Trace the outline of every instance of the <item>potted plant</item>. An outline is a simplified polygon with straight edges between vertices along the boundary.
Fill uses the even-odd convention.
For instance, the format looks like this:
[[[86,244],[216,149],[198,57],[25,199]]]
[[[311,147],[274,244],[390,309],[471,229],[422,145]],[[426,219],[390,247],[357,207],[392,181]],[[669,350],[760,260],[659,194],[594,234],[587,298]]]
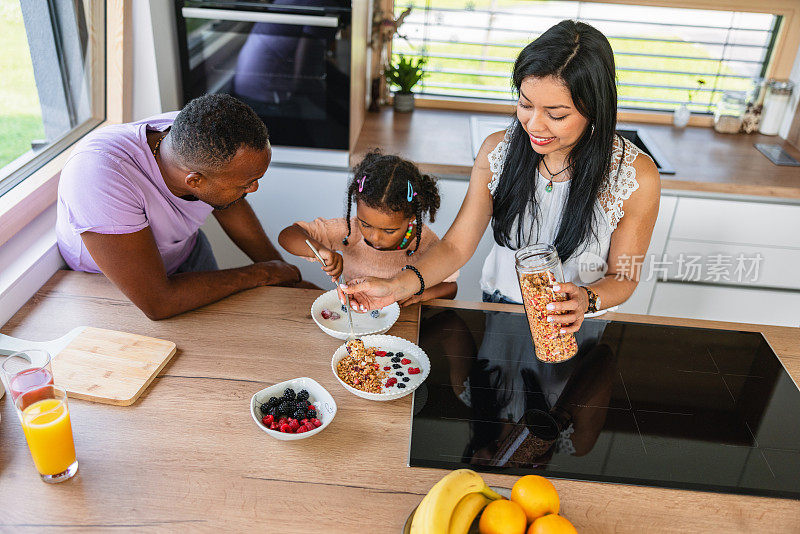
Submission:
[[[398,88],[394,94],[394,109],[398,112],[411,112],[414,108],[414,95],[411,89],[421,80],[424,75],[422,68],[426,62],[426,58],[419,58],[415,60],[409,59],[400,53],[397,63],[390,63],[385,70],[385,76],[390,85]]]

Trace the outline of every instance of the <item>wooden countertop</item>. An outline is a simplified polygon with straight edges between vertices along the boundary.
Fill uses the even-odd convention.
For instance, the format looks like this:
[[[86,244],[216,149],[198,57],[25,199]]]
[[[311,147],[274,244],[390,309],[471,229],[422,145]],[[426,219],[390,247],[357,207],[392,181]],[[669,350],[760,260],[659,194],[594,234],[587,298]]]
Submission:
[[[330,357],[340,342],[323,334],[309,317],[309,308],[319,291],[261,287],[166,321],[150,322],[102,275],[60,271],[2,328],[3,333],[32,340],[50,340],[81,324],[116,329],[176,341],[178,353],[133,406],[121,407],[71,400],[72,421],[80,468],[74,479],[53,487],[39,481],[17,419],[7,395],[0,403],[2,443],[0,449],[1,531],[52,530],[71,527],[80,531],[142,528],[148,530],[249,530],[260,527],[269,532],[399,532],[408,514],[444,471],[407,467],[411,397],[385,403],[368,402],[344,391],[330,371]],[[583,532],[753,532],[768,527],[771,533],[800,531],[799,501],[555,479],[564,514]],[[251,420],[248,403],[252,394],[267,385],[299,376],[313,376],[335,396],[339,410],[331,426],[316,437],[296,442],[280,442],[265,435]],[[762,330],[797,382],[800,377],[800,333],[798,329],[742,325],[745,330]],[[416,340],[418,308],[404,309],[391,334]],[[618,319],[731,328],[731,324],[617,315]],[[489,484],[510,487],[516,477],[486,474]],[[465,307],[519,309],[502,305],[453,303]]]
[[[753,143],[779,143],[794,157],[800,161],[800,151],[776,136],[750,135],[728,135],[716,133],[712,128],[690,127],[679,129],[666,125],[625,123],[645,129],[675,168],[676,175],[662,175],[662,189],[800,199],[800,168],[774,165],[753,147]],[[411,114],[395,113],[388,107],[377,113],[368,113],[351,158],[351,163],[356,163],[369,148],[380,147],[386,152],[399,154],[418,163],[423,171],[440,176],[469,176],[473,161],[471,144],[470,117],[476,115],[499,117],[504,115],[445,110],[417,109]]]

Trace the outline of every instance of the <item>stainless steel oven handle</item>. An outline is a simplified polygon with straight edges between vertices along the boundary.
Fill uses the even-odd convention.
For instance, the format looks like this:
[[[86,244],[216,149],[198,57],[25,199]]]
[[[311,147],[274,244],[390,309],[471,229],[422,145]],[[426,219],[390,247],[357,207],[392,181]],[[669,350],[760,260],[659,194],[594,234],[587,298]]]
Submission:
[[[338,18],[334,16],[322,16],[274,13],[230,10],[184,7],[181,12],[185,18],[220,20],[252,22],[267,22],[280,24],[327,27],[338,27]]]

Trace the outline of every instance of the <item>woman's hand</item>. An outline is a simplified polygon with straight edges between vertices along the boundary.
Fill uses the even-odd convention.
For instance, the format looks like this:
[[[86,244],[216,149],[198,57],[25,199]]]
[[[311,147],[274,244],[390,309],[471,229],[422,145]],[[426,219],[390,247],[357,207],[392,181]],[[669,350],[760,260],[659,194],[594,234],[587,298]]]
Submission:
[[[344,302],[344,293],[349,295],[352,310],[363,313],[375,309],[380,309],[397,301],[395,288],[396,282],[392,279],[385,279],[373,277],[350,280],[346,286],[338,285],[337,290],[341,301]]]
[[[568,297],[567,301],[553,302],[547,305],[548,315],[548,320],[561,325],[561,331],[564,333],[574,333],[578,331],[584,319],[584,316],[588,307],[588,295],[586,291],[580,287],[572,283],[561,283],[553,286],[553,291],[561,293],[565,293]]]

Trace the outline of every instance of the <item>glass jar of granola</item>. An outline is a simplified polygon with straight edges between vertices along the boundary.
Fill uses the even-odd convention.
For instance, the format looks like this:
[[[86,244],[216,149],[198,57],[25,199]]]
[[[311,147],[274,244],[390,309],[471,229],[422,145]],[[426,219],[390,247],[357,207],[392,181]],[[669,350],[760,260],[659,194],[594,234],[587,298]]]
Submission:
[[[556,363],[571,359],[577,352],[577,344],[573,333],[560,334],[561,323],[547,321],[548,314],[546,306],[552,302],[568,300],[566,294],[553,291],[553,285],[564,282],[562,265],[556,249],[552,245],[536,244],[518,250],[515,255],[517,273],[527,317],[537,358],[542,362]]]

